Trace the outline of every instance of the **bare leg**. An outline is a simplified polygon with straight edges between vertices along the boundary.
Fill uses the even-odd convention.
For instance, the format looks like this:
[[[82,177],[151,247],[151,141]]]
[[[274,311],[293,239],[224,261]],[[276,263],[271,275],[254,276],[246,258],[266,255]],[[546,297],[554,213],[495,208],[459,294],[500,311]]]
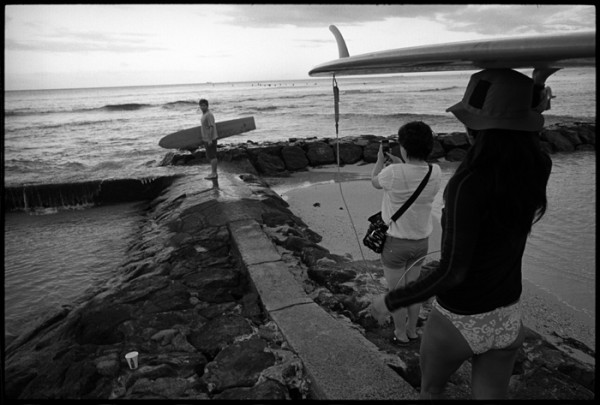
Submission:
[[[506,399],[508,395],[508,386],[518,351],[524,340],[524,329],[521,324],[519,335],[514,343],[508,347],[503,349],[494,349],[473,357],[472,364],[472,391],[474,399]]]
[[[396,337],[401,341],[408,342],[406,326],[407,322],[407,308],[401,308],[392,313],[395,328],[394,332]],[[400,280],[404,272],[403,268],[398,269],[385,266],[383,266],[384,271],[384,275],[390,291],[405,285],[405,278]]]
[[[211,160],[211,164],[212,174],[211,172],[212,177],[216,177],[217,175],[217,169],[218,161],[217,159],[213,159]]]
[[[473,352],[461,334],[452,323],[433,307],[426,324],[420,348],[421,384],[420,399],[436,399],[443,398],[443,392],[446,384],[451,375],[460,367],[463,362],[473,356]]]
[[[421,304],[417,302],[416,304],[410,305],[407,310],[408,317],[408,321],[406,329],[407,337],[414,339],[418,337],[416,331],[416,327]],[[419,277],[421,270],[421,265],[414,265],[408,272],[405,277],[406,284],[415,280]]]

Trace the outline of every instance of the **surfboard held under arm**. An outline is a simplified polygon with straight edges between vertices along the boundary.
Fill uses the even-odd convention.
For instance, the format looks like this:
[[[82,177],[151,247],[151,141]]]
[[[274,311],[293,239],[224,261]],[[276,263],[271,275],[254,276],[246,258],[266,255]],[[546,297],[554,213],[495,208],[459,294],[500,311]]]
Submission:
[[[194,150],[201,146],[200,126],[195,127],[175,132],[161,138],[158,144],[163,148],[172,149]],[[216,125],[218,139],[226,138],[256,129],[254,117],[244,117],[241,118],[217,122]]]

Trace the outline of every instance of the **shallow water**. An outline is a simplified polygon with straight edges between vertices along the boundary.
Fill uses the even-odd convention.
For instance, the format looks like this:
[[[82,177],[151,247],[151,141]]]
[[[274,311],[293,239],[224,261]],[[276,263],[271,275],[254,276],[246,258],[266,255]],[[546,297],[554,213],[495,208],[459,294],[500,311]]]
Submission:
[[[556,332],[562,335],[579,338],[591,347],[595,347],[595,280],[595,249],[596,239],[595,210],[595,152],[576,152],[552,155],[553,167],[548,186],[548,210],[540,222],[534,226],[523,259],[523,277],[527,283],[526,293],[543,296],[546,303],[542,309],[537,298],[527,297],[531,305],[538,306],[527,311],[536,314],[540,329],[547,333]],[[321,245],[340,255],[350,253],[356,261],[363,256],[368,260],[377,259],[378,255],[360,245],[359,241],[366,231],[367,217],[380,209],[381,197],[368,181],[372,165],[366,165],[361,168],[355,168],[357,174],[344,173],[339,177],[334,168],[316,170],[312,173],[295,173],[291,179],[275,181],[274,189],[286,199],[293,213],[301,217],[310,228],[323,236]],[[443,163],[442,167],[443,177],[442,187],[434,202],[433,215],[439,220],[441,213],[443,189],[457,167],[457,163]],[[430,252],[440,243],[430,240]],[[339,191],[341,186],[344,197]]]
[[[88,289],[103,283],[113,275],[118,265],[124,260],[128,241],[135,232],[138,221],[142,218],[138,202],[78,210],[62,211],[47,215],[32,215],[21,213],[11,213],[5,215],[5,247],[4,254],[5,276],[5,335],[16,335],[24,330],[27,324],[45,311],[73,302]]]

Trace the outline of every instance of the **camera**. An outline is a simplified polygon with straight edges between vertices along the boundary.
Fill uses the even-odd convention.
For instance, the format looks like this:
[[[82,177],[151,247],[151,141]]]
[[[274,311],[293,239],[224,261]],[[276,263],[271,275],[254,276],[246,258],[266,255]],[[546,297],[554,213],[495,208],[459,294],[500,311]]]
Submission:
[[[390,151],[390,145],[389,140],[385,139],[381,141],[382,149],[383,152],[385,153],[389,153]]]

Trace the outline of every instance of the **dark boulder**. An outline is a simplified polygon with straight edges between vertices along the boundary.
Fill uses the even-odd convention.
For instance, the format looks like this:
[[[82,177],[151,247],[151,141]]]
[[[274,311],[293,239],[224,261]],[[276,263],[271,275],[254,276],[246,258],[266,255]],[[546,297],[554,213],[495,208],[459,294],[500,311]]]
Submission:
[[[334,163],[336,161],[333,150],[330,146],[323,142],[315,142],[308,145],[306,155],[308,159],[311,166],[316,166]]]
[[[379,142],[372,142],[370,143],[364,147],[363,152],[363,160],[368,163],[375,163],[377,160],[377,156],[379,149],[380,145]]]
[[[438,136],[438,140],[441,144],[445,151],[449,151],[455,148],[459,148],[468,149],[470,145],[467,137],[466,133],[462,132],[453,132],[448,134]]]
[[[542,132],[542,140],[548,142],[553,145],[553,149],[557,152],[572,152],[575,148],[571,142],[566,138],[557,130],[546,130]]]
[[[363,149],[362,147],[353,143],[345,142],[339,142],[339,156],[340,164],[353,164],[357,162],[362,159]],[[338,147],[334,144],[332,147],[337,161],[337,151]]]
[[[227,315],[220,317],[214,318],[197,330],[193,330],[188,338],[189,342],[197,349],[210,359],[214,358],[218,352],[228,345],[232,343],[235,337],[252,333],[252,328],[246,319],[237,315]]]
[[[433,147],[432,151],[428,157],[428,160],[432,160],[440,158],[445,156],[445,151],[440,141],[436,139],[434,139],[433,143]]]
[[[213,361],[207,364],[205,373],[202,378],[207,384],[210,392],[220,392],[226,389],[234,387],[251,387],[255,385],[262,371],[275,363],[275,356],[271,353],[265,351],[266,345],[265,341],[257,337],[254,337],[248,340],[233,344],[224,349],[215,357]]]
[[[303,149],[298,146],[284,146],[281,151],[282,156],[285,166],[288,170],[293,171],[305,169],[308,165],[309,161]]]
[[[447,152],[446,157],[445,157],[447,161],[453,162],[462,161],[465,157],[467,153],[468,152],[464,149],[460,148],[454,148]]]
[[[262,173],[267,175],[278,174],[285,171],[286,167],[284,162],[277,156],[272,155],[267,153],[259,153],[257,157],[256,164],[258,170]]]

